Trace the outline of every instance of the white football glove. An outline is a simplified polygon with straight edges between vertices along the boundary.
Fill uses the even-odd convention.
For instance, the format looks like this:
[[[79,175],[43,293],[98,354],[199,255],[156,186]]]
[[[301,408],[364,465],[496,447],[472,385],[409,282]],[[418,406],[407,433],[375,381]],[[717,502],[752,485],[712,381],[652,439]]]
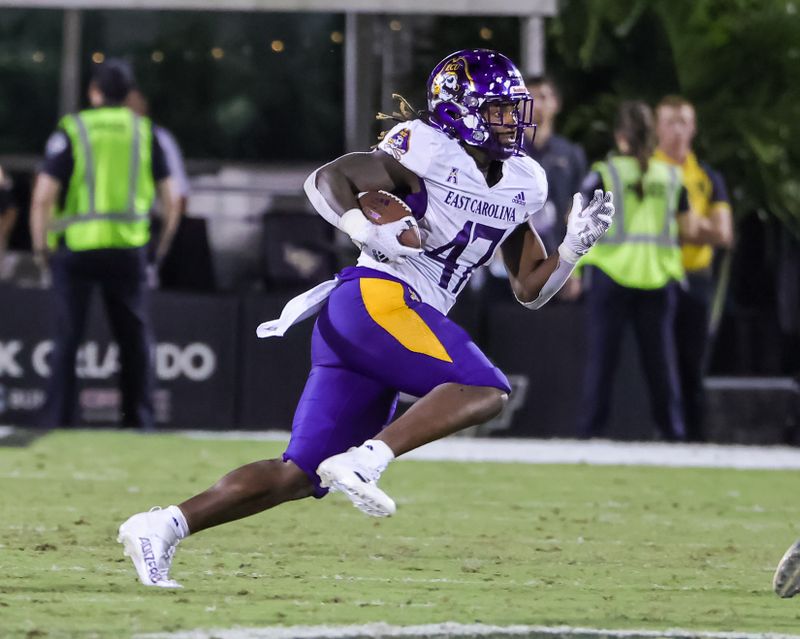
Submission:
[[[348,233],[355,244],[370,255],[377,261],[384,263],[388,262],[401,263],[405,262],[407,257],[419,255],[423,253],[422,249],[405,246],[399,242],[398,236],[405,230],[415,229],[419,235],[419,227],[416,219],[410,215],[393,222],[381,225],[374,224],[365,218],[360,210],[354,210],[360,218],[356,224],[348,224],[348,219],[341,228]],[[359,219],[352,216],[353,220]],[[344,215],[350,215],[349,211]]]
[[[561,258],[565,261],[574,264],[601,238],[611,226],[614,213],[613,196],[611,191],[606,192],[596,189],[588,205],[583,209],[583,199],[580,193],[576,193],[573,198],[573,204],[567,220],[567,230],[563,241],[558,250]]]

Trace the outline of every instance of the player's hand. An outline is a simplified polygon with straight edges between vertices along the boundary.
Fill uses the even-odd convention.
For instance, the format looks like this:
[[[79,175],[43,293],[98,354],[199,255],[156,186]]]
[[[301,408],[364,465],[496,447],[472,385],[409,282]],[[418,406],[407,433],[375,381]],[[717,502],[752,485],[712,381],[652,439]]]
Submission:
[[[611,226],[614,213],[613,196],[611,191],[606,192],[597,189],[588,205],[584,208],[581,193],[576,193],[573,198],[573,205],[567,220],[567,230],[563,241],[559,248],[560,257],[570,263],[576,263],[606,232]]]
[[[365,228],[364,239],[353,237],[353,240],[361,244],[361,248],[378,261],[383,263],[387,262],[402,263],[409,257],[422,254],[422,249],[406,246],[400,243],[398,235],[409,229],[415,229],[419,233],[418,223],[413,216],[407,216],[395,221],[380,225],[371,223]]]

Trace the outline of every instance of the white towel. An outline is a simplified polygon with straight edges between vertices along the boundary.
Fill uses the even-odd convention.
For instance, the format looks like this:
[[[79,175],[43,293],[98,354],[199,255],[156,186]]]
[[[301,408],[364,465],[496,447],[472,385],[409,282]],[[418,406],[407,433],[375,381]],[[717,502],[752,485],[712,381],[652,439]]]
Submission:
[[[317,313],[338,284],[338,280],[334,279],[326,281],[303,293],[291,299],[284,307],[279,318],[260,324],[257,328],[256,333],[259,338],[278,337],[283,336],[290,327]]]

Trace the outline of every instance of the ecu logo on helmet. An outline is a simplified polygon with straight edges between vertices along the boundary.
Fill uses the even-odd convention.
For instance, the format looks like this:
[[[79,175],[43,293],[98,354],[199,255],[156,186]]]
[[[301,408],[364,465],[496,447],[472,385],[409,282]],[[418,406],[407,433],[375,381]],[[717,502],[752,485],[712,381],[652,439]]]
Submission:
[[[463,81],[465,78],[469,83],[471,89],[473,84],[468,68],[468,61],[463,57],[458,57],[449,61],[436,76],[433,81],[431,91],[433,98],[438,101],[456,101],[463,97],[465,87]]]

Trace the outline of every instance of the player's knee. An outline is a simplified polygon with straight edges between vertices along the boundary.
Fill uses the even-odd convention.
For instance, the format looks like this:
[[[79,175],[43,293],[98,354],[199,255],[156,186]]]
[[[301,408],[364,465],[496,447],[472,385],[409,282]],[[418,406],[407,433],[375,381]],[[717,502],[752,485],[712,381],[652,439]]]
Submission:
[[[313,494],[313,485],[306,474],[294,464],[280,459],[271,459],[253,462],[225,476],[217,483],[216,487],[230,494],[237,494],[249,499],[254,498],[268,498],[283,501],[301,498]]]
[[[493,387],[483,387],[481,390],[482,400],[477,407],[477,421],[481,423],[492,419],[501,413],[508,399],[508,395],[504,390]]]
[[[281,461],[280,478],[280,487],[285,494],[291,499],[296,499],[310,496],[314,494],[314,486],[307,474],[291,461]]]
[[[490,391],[489,410],[492,414],[486,419],[492,419],[502,412],[508,400],[508,395],[504,390],[496,388],[491,388]]]

